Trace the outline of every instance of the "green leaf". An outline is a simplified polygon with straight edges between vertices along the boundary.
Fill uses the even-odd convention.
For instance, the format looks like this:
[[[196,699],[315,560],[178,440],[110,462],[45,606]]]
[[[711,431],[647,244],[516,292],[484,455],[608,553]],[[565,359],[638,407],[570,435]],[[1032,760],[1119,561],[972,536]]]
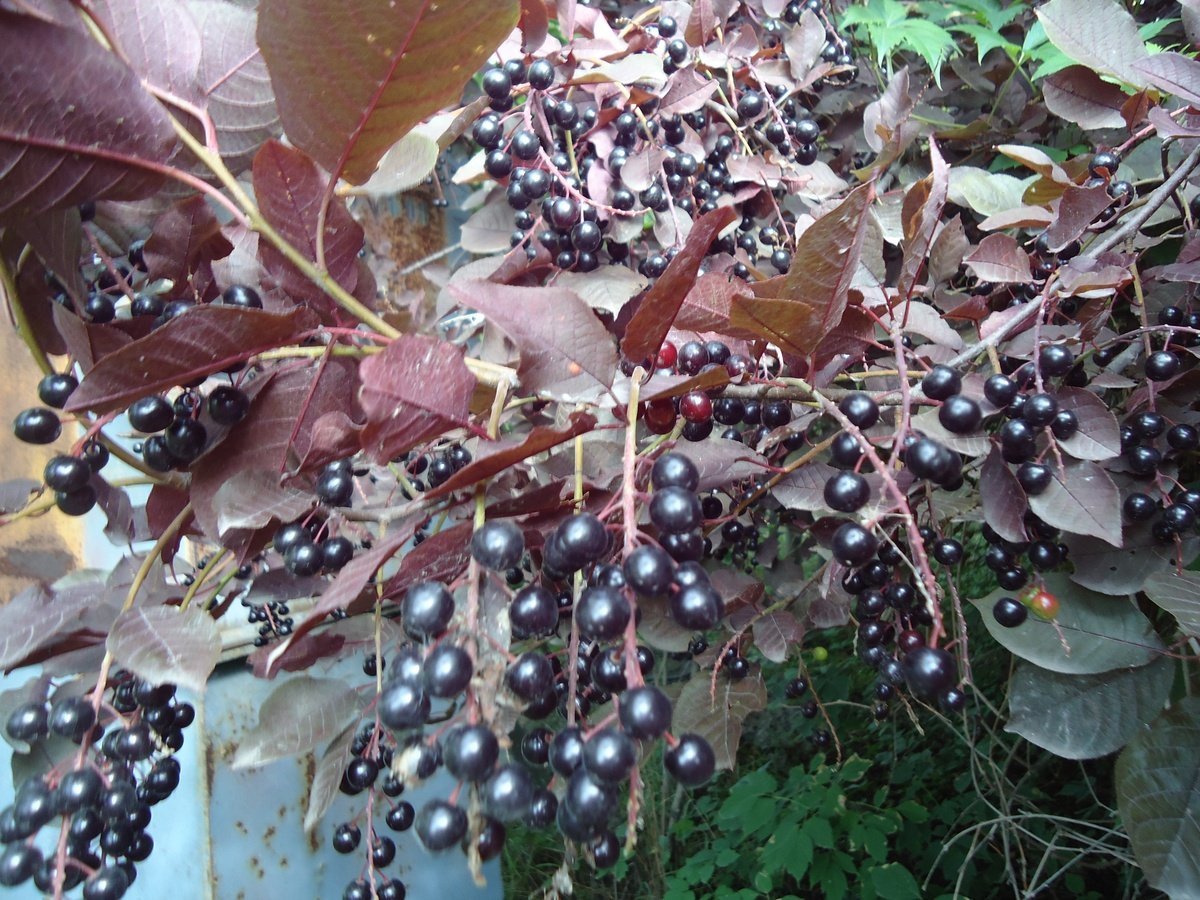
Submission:
[[[891,863],[872,867],[868,870],[871,885],[882,900],[920,900],[922,894],[919,886],[912,874],[901,863]]]
[[[928,820],[928,811],[925,807],[913,800],[903,800],[896,808],[904,817],[908,821],[915,824],[922,824]]]
[[[773,887],[773,881],[770,875],[765,870],[759,870],[754,877],[754,884],[757,889],[763,893],[770,895]]]
[[[1132,843],[1135,857],[1149,884],[1175,897],[1194,896],[1195,886],[1200,883],[1200,758],[1195,749],[1200,745],[1200,699],[1190,696],[1161,716],[1150,728],[1133,739],[1117,760],[1115,777],[1120,817]]]
[[[977,59],[981,63],[989,51],[999,48],[1003,49],[1008,56],[1015,59],[1020,50],[1018,46],[1010,42],[998,33],[987,26],[975,24],[948,25],[950,31],[965,33],[975,42],[977,49]]]
[[[802,829],[804,834],[810,839],[813,845],[825,849],[832,849],[834,845],[833,831],[829,821],[823,818],[814,818],[806,821]]]
[[[1129,599],[1102,595],[1073,584],[1064,573],[1049,573],[1044,577],[1045,587],[1059,599],[1060,609],[1056,623],[1043,621],[1031,615],[1021,626],[1007,628],[996,622],[991,611],[996,600],[1005,595],[1004,590],[998,590],[981,599],[970,601],[980,610],[985,626],[996,640],[1016,655],[1046,669],[1067,674],[1096,674],[1121,668],[1142,666],[1157,658],[1164,648],[1149,622]]]
[[[1092,759],[1117,751],[1160,713],[1168,696],[1174,672],[1173,663],[1164,656],[1145,666],[1092,675],[1064,674],[1048,671],[1027,663],[1021,663],[1012,676],[1009,695],[1010,718],[1006,729],[1059,756],[1070,759]]]

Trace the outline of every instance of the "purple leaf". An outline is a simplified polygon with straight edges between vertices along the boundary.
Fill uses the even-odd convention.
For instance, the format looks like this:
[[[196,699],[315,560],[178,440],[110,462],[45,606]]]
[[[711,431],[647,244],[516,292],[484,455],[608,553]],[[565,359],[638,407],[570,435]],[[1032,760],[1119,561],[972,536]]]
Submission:
[[[767,692],[759,672],[737,681],[717,676],[715,698],[711,696],[711,673],[702,671],[690,679],[684,686],[676,703],[672,726],[673,733],[695,733],[705,738],[714,749],[717,769],[733,769],[745,719],[751,713],[765,709],[767,702]]]
[[[266,64],[258,50],[255,34],[257,19],[255,10],[219,0],[188,0],[187,5],[203,37],[198,80],[207,98],[208,112],[216,128],[221,155],[227,166],[237,175],[249,168],[256,152],[269,139],[279,135],[281,128]]]
[[[700,442],[685,442],[675,447],[675,451],[691,459],[699,471],[700,478],[698,490],[709,491],[742,479],[763,474],[766,470],[766,460],[761,454],[739,442],[721,439],[713,439]]]
[[[985,521],[1004,539],[1015,542],[1023,542],[1027,540],[1025,532],[1023,518],[1027,505],[1025,494],[1016,477],[1005,463],[998,448],[993,448],[984,462],[979,479],[980,498]]]
[[[786,611],[777,611],[754,620],[751,626],[754,644],[765,657],[775,663],[785,662],[790,648],[803,638],[804,630],[791,613]]]
[[[309,310],[299,309],[281,314],[221,305],[202,305],[174,318],[147,336],[128,344],[98,361],[72,395],[67,407],[69,411],[90,410],[100,412],[119,410],[138,398],[220,371],[257,353],[293,342],[316,326],[316,319]]]
[[[175,282],[174,293],[178,295],[185,293],[190,276],[201,264],[224,258],[232,252],[233,246],[221,231],[220,225],[207,201],[199,194],[176,202],[157,219],[143,251],[151,278],[164,278]]]
[[[1121,448],[1120,428],[1116,419],[1105,403],[1091,391],[1079,388],[1063,388],[1056,395],[1061,409],[1069,410],[1075,413],[1079,423],[1078,431],[1070,438],[1058,442],[1061,448],[1075,458],[1098,461],[1120,456]]]
[[[825,483],[836,473],[833,467],[821,462],[812,462],[797,469],[783,478],[771,491],[786,509],[812,511],[827,509],[823,493]]]
[[[319,212],[327,181],[314,162],[302,152],[271,139],[256,154],[252,168],[253,184],[262,214],[280,233],[310,261],[317,262],[317,231]],[[354,292],[358,277],[358,254],[363,245],[364,230],[351,216],[341,200],[335,200],[330,206],[325,222],[324,256],[326,271],[347,291]],[[264,268],[291,297],[307,301],[331,314],[336,308],[323,292],[267,241],[259,241],[259,255]]]
[[[203,692],[221,652],[221,638],[216,624],[207,612],[198,608],[184,610],[168,606],[134,607],[120,614],[109,633],[105,646],[116,662],[151,684],[174,683],[198,693]]]
[[[985,237],[970,255],[965,257],[963,261],[974,273],[980,281],[989,281],[995,283],[1014,283],[1031,281],[1032,276],[1028,254],[1023,250],[1014,238],[1005,234],[992,234]]]
[[[1030,498],[1030,507],[1045,523],[1072,533],[1089,535],[1103,539],[1115,547],[1122,546],[1120,493],[1106,471],[1092,461],[1067,463],[1064,471],[1052,466],[1054,477],[1049,486],[1042,493]]]
[[[362,387],[360,399],[367,418],[361,437],[363,449],[378,463],[385,464],[413,446],[452,428],[466,426],[470,413],[470,402],[476,381],[464,363],[462,350],[454,345],[425,336],[404,335],[391,342],[381,353],[365,358],[360,365]]]
[[[148,86],[193,103],[198,103],[203,99],[198,77],[201,55],[201,36],[194,19],[184,4],[176,0],[97,0],[94,6],[97,17],[105,24],[108,36],[114,39],[121,55]]]
[[[176,135],[163,109],[140,85],[136,74],[87,35],[26,16],[0,10],[0,44],[10,49],[4,65],[0,67],[0,107],[9,113],[0,122],[0,218],[15,219],[100,198],[139,199],[152,195],[161,185],[164,177],[155,169],[167,161],[176,145]]]
[[[704,107],[705,102],[716,92],[717,84],[715,80],[700,76],[693,67],[680,70],[670,76],[666,90],[662,98],[660,109],[663,115],[685,114],[696,111]]]
[[[733,207],[721,207],[700,217],[694,224],[684,246],[671,261],[663,274],[641,299],[636,311],[627,325],[621,348],[624,357],[636,362],[656,354],[680,310],[686,296],[696,281],[700,265],[714,241],[723,229],[737,217]]]
[[[1118,86],[1102,80],[1096,73],[1086,66],[1071,66],[1048,77],[1042,82],[1044,103],[1053,114],[1076,124],[1085,130],[1124,127],[1125,123],[1121,113],[1121,108],[1127,97]]]
[[[1058,251],[1081,235],[1093,222],[1098,214],[1113,202],[1105,186],[1087,188],[1074,185],[1067,185],[1058,208],[1056,220],[1045,229],[1051,251]]]
[[[553,287],[517,287],[472,280],[449,285],[449,291],[465,306],[479,310],[514,340],[522,356],[518,372],[523,391],[565,397],[611,385],[618,361],[611,337],[592,311],[576,294]]]
[[[411,585],[426,581],[452,581],[467,568],[470,559],[469,544],[473,528],[472,523],[463,523],[435,533],[409,552],[403,559],[399,571],[386,582],[383,596],[391,598],[399,597]]]
[[[13,223],[13,227],[35,250],[48,270],[54,273],[72,297],[83,299],[83,285],[79,269],[80,248],[83,237],[79,211],[75,208],[50,210],[38,216],[22,218]],[[25,297],[22,290],[23,302],[27,305],[36,305]]]
[[[314,505],[315,499],[311,492],[280,485],[279,470],[245,469],[234,474],[219,488],[213,498],[213,510],[216,515],[219,535],[234,529],[256,529],[268,525],[271,521],[290,522],[304,514]]]
[[[306,834],[311,834],[340,793],[340,787],[356,734],[357,722],[352,721],[328,747],[317,764],[313,777],[304,819],[304,829]]]
[[[1200,62],[1177,52],[1164,52],[1151,55],[1134,63],[1133,68],[1142,74],[1149,83],[1179,98],[1192,106],[1200,106]]]
[[[759,294],[764,299],[752,300],[734,297],[731,323],[777,342],[782,347],[803,356],[811,354],[820,342],[837,328],[846,312],[850,287],[860,259],[868,218],[868,209],[875,196],[873,183],[869,182],[856,189],[833,210],[814,222],[798,239],[790,270],[782,281],[781,294]]]
[[[1134,64],[1148,54],[1132,15],[1116,0],[1052,0],[1037,9],[1036,13],[1050,42],[1072,59],[1101,74],[1108,75],[1139,88],[1145,87],[1145,80]]]
[[[949,170],[935,142],[931,137],[930,144],[931,174],[913,185],[905,195],[902,211],[904,234],[904,255],[901,271],[897,281],[897,292],[902,297],[910,297],[916,284],[916,279],[928,257],[933,238],[946,202],[948,190]]]
[[[264,0],[259,7],[258,40],[274,84],[279,112],[289,139],[321,164],[324,169],[357,185],[368,181],[382,155],[422,119],[458,99],[467,80],[510,33],[518,20],[518,0],[395,0],[389,3],[356,0],[340,5],[335,16],[323,0]]]
[[[342,680],[300,676],[281,683],[261,705],[257,725],[239,745],[231,764],[234,769],[249,768],[308,751],[338,733],[361,710],[361,701],[355,689]]]
[[[41,585],[35,584],[19,593],[8,602],[0,605],[0,670],[7,670],[15,666],[34,652],[50,643],[69,625],[77,621],[82,613],[93,604],[95,597],[85,592],[69,592],[65,595],[52,591]]]

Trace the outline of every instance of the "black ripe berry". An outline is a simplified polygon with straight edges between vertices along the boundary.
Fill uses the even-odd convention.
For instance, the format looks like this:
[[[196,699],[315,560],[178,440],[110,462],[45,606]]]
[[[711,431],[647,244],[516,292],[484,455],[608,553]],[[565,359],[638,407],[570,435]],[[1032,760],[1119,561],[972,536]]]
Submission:
[[[878,548],[878,541],[871,533],[857,523],[847,522],[838,528],[833,537],[832,548],[835,558],[844,565],[855,566],[865,563],[873,556]]]
[[[954,395],[960,393],[962,386],[961,376],[955,370],[943,365],[935,365],[924,377],[921,383],[922,390],[926,397],[936,400],[945,400]]]
[[[15,417],[13,428],[15,436],[23,442],[33,444],[49,444],[56,440],[61,433],[61,424],[54,412],[47,408],[34,407],[21,412]]]
[[[952,687],[957,682],[957,670],[953,656],[945,650],[924,646],[915,649],[905,655],[902,665],[904,677],[910,689],[917,695],[924,698],[933,698]]]
[[[239,389],[228,385],[220,385],[211,392],[208,399],[208,411],[213,420],[218,424],[228,426],[234,425],[241,421],[247,413],[249,408],[249,399],[245,393]]]
[[[956,434],[968,434],[978,429],[982,421],[982,413],[978,404],[973,400],[960,394],[955,394],[946,399],[939,410],[939,423],[949,431]]]
[[[524,551],[524,538],[520,529],[510,520],[488,520],[474,532],[471,543],[471,555],[481,566],[496,571],[503,571],[519,564]]]
[[[66,404],[71,394],[78,385],[77,379],[69,374],[52,373],[43,377],[39,383],[37,390],[39,398],[46,406],[56,409],[62,409]]]
[[[1013,597],[1002,597],[994,604],[992,612],[993,617],[997,623],[1006,628],[1012,628],[1021,625],[1026,619],[1028,615],[1028,609]]]
[[[1173,352],[1165,350],[1161,350],[1150,354],[1145,363],[1145,372],[1148,379],[1156,382],[1169,380],[1180,372],[1180,360]]]
[[[129,407],[127,415],[131,426],[138,431],[147,434],[161,431],[168,427],[174,420],[174,412],[170,403],[162,396],[154,395],[137,400]]]
[[[829,507],[837,511],[850,513],[856,511],[866,504],[870,496],[869,486],[865,478],[857,473],[849,471],[843,471],[836,474],[825,483],[823,494],[825,503]]]
[[[221,298],[222,303],[248,309],[263,309],[263,303],[258,293],[249,286],[237,284],[229,287],[222,293]]]
[[[861,429],[871,428],[879,420],[879,408],[875,401],[866,394],[861,392],[857,392],[844,397],[839,403],[838,408],[854,425]]]

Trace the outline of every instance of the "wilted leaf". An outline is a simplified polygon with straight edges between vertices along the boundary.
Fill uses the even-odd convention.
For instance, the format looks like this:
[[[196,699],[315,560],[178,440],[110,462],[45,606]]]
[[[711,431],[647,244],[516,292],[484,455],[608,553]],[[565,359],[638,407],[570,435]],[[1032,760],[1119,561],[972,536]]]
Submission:
[[[518,441],[506,441],[482,446],[474,459],[437,488],[426,491],[424,498],[430,499],[460,490],[506,470],[520,462],[559,445],[591,430],[596,424],[596,417],[586,412],[573,412],[565,428],[560,430],[543,426],[536,427]]]
[[[749,677],[737,681],[717,676],[716,682],[716,697],[710,697],[711,674],[702,670],[685,684],[676,702],[671,731],[676,734],[691,732],[706,738],[714,749],[717,769],[733,769],[745,717],[751,713],[765,708],[768,696],[760,674],[756,673]]]
[[[617,359],[611,336],[586,304],[574,293],[552,287],[515,287],[480,281],[469,280],[449,285],[449,289],[464,306],[478,309],[513,339],[522,355],[518,373],[523,390],[563,398],[611,384],[616,368]]]
[[[1158,718],[1149,730],[1136,735],[1117,760],[1115,774],[1118,808],[1121,822],[1129,836],[1136,860],[1150,885],[1176,898],[1193,897],[1200,879],[1200,756],[1195,752],[1200,743],[1200,698],[1186,697]]]
[[[216,665],[221,651],[221,636],[216,624],[206,610],[195,607],[186,610],[165,606],[132,608],[120,614],[109,633],[105,647],[117,663],[151,684],[174,683],[199,693],[204,691],[208,679]]]
[[[520,0],[520,10],[519,27],[522,34],[522,50],[528,53],[538,50],[545,41],[548,34],[549,19],[544,0]]]
[[[1156,572],[1147,579],[1142,589],[1152,602],[1173,615],[1184,633],[1191,636],[1200,636],[1200,573],[1187,570],[1179,571],[1174,566],[1164,567],[1160,571]]]
[[[1061,409],[1069,410],[1075,413],[1079,423],[1078,431],[1068,439],[1058,441],[1060,447],[1075,458],[1098,461],[1116,457],[1121,453],[1120,426],[1106,404],[1092,392],[1081,388],[1061,388],[1056,395]]]
[[[574,292],[593,309],[605,311],[616,316],[624,305],[647,286],[647,278],[628,268],[621,266],[606,266],[589,273],[561,271],[553,284],[559,287]]]
[[[267,67],[257,47],[256,34],[257,15],[255,9],[218,0],[188,0],[187,5],[200,31],[202,44],[199,72],[199,82],[207,98],[207,109],[216,129],[222,159],[236,175],[249,168],[256,152],[268,140],[280,134],[281,126]]]
[[[253,767],[310,750],[342,729],[348,721],[358,714],[361,702],[357,692],[343,680],[300,676],[281,683],[261,705],[257,726],[238,747],[231,764],[234,769]]]
[[[434,338],[416,335],[404,335],[389,343],[382,353],[366,357],[360,364],[362,386],[360,399],[368,420],[362,434],[362,446],[377,463],[384,464],[413,446],[452,428],[466,426],[470,413],[470,402],[476,380],[464,363],[462,349]]]
[[[1149,53],[1138,33],[1137,23],[1126,9],[1115,0],[1052,0],[1035,10],[1048,39],[1074,61],[1140,88],[1146,86],[1145,78],[1134,64]]]
[[[930,282],[935,285],[947,283],[957,274],[963,259],[970,245],[967,239],[960,215],[955,215],[938,233],[933,242],[930,249],[928,268]]]
[[[991,234],[983,238],[977,248],[962,260],[974,273],[978,280],[996,283],[1017,283],[1030,281],[1032,276],[1028,254],[1023,250],[1014,238],[1005,234]]]
[[[1044,101],[1050,112],[1087,130],[1124,127],[1121,107],[1127,96],[1116,86],[1099,78],[1092,69],[1085,66],[1071,66],[1046,78],[1042,83]]]
[[[55,207],[72,206],[95,199],[140,199],[155,193],[164,177],[146,165],[164,165],[176,145],[176,135],[162,107],[141,86],[135,73],[86,34],[0,9],[0,43],[8,49],[4,66],[0,66],[0,108],[8,112],[0,122],[0,217],[8,219],[35,216]]]
[[[1059,599],[1060,611],[1054,623],[1043,621],[1032,615],[1022,624],[1012,629],[996,623],[991,611],[996,599],[1009,593],[999,589],[984,598],[970,601],[980,610],[985,625],[994,638],[1014,654],[1045,669],[1066,674],[1097,674],[1115,669],[1144,666],[1162,654],[1164,647],[1148,620],[1128,598],[1110,597],[1092,592],[1070,582],[1064,573],[1048,573],[1042,576],[1047,589]]]
[[[1106,471],[1089,460],[1073,463],[1067,463],[1063,471],[1052,465],[1053,479],[1044,491],[1030,498],[1030,508],[1046,523],[1071,533],[1091,535],[1107,541],[1115,547],[1120,547],[1122,542],[1121,523],[1121,501],[1119,491]]]
[[[310,835],[339,794],[342,780],[356,734],[357,722],[352,721],[329,745],[317,765],[313,777],[304,819],[304,832]]]
[[[104,357],[86,375],[66,406],[69,411],[90,410],[101,413],[122,409],[134,400],[224,369],[257,353],[292,342],[317,324],[316,317],[307,309],[295,309],[285,314],[219,305],[199,305],[143,337]]]
[[[656,354],[677,316],[687,294],[696,281],[699,267],[719,233],[737,217],[736,211],[731,207],[720,207],[698,218],[694,224],[685,244],[671,261],[665,272],[643,296],[637,309],[627,326],[620,350],[626,358],[636,362]]]
[[[518,19],[518,0],[400,0],[384,3],[373,0],[352,0],[339,6],[335,16],[323,0],[263,0],[259,7],[258,40],[274,84],[279,110],[288,138],[336,177],[360,184],[368,180],[386,151],[423,118],[458,99],[467,80],[510,33]]]
[[[1019,664],[1009,683],[1009,720],[1005,729],[1058,756],[1069,759],[1094,759],[1117,751],[1161,712],[1167,699],[1174,671],[1169,659],[1163,656],[1144,666],[1090,675],[1056,673],[1025,662]]]

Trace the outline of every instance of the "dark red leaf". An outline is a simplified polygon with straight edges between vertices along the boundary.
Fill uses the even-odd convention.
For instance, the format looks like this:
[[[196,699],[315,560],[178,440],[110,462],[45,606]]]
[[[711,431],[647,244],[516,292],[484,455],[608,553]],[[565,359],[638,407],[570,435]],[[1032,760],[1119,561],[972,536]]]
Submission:
[[[470,559],[469,544],[473,528],[472,523],[463,523],[432,535],[405,556],[399,571],[387,581],[384,587],[384,597],[397,598],[411,585],[427,581],[451,581],[465,570]]]
[[[291,643],[286,651],[279,658],[272,659],[275,648],[270,644],[254,650],[245,660],[257,679],[271,680],[281,671],[306,671],[322,659],[338,656],[347,642],[344,635],[328,631],[307,634]]]
[[[594,428],[597,420],[593,415],[582,412],[571,413],[569,424],[562,430],[546,427],[536,427],[519,442],[505,442],[484,446],[474,460],[454,474],[451,478],[437,488],[427,491],[423,497],[431,499],[463,489],[508,469],[519,462],[567,441]]]
[[[683,114],[696,111],[704,107],[705,102],[716,92],[717,84],[715,80],[701,76],[694,68],[690,67],[678,71],[671,76],[661,102],[660,111],[665,115]]]
[[[1043,98],[1047,107],[1053,114],[1076,124],[1086,130],[1123,127],[1124,123],[1120,110],[1127,97],[1117,85],[1104,81],[1091,69],[1085,66],[1071,66],[1047,77],[1043,83]]]
[[[1132,64],[1133,68],[1141,73],[1149,83],[1177,97],[1194,106],[1200,106],[1200,62],[1177,52],[1163,52],[1153,54]]]
[[[421,120],[458,99],[466,82],[509,34],[518,21],[518,0],[391,0],[353,0],[339,5],[335,16],[325,0],[264,0],[259,7],[258,40],[275,86],[279,111],[289,140],[319,162],[325,170],[356,184],[367,182],[384,153]]]
[[[97,0],[94,5],[97,16],[106,25],[106,36],[114,40],[121,55],[149,86],[195,104],[201,104],[203,96],[198,79],[201,54],[201,36],[195,20],[185,5],[177,0]]]
[[[21,218],[12,225],[38,254],[46,268],[56,276],[71,296],[82,299],[83,287],[79,269],[80,246],[83,238],[79,211],[75,208],[50,210],[38,216]]]
[[[518,372],[523,390],[529,393],[545,393],[560,398],[594,390],[597,385],[607,388],[613,381],[617,360],[611,337],[594,313],[577,294],[554,287],[518,287],[473,280],[450,284],[448,290],[465,306],[479,310],[513,339],[522,355]]]
[[[931,174],[913,186],[905,197],[903,209],[903,222],[905,235],[904,254],[901,271],[897,281],[897,292],[902,298],[911,296],[919,274],[926,264],[933,238],[946,202],[949,182],[949,169],[938,149],[936,142],[930,137]]]
[[[1028,255],[1020,246],[1014,238],[1006,234],[990,234],[983,239],[973,252],[965,257],[963,261],[974,273],[980,281],[989,281],[995,283],[1013,283],[1028,282],[1032,277]]]
[[[359,364],[362,383],[361,402],[367,418],[361,437],[362,446],[375,461],[385,464],[413,446],[452,428],[466,426],[470,413],[470,402],[476,381],[463,361],[463,351],[454,345],[425,336],[404,335],[390,343],[383,352],[366,358]]]
[[[144,338],[132,342],[98,361],[73,394],[67,408],[71,411],[89,409],[96,412],[114,411],[147,394],[164,390],[222,370],[257,353],[289,343],[314,328],[317,323],[311,311],[299,309],[283,314],[221,305],[207,305],[197,307],[171,320]]]
[[[317,262],[317,229],[320,207],[328,181],[314,162],[302,152],[271,139],[255,155],[252,170],[254,189],[263,215],[280,233],[310,261]],[[354,292],[358,277],[358,254],[363,245],[363,229],[351,216],[341,200],[335,200],[330,206],[325,222],[324,259],[327,272],[346,290]],[[331,300],[268,241],[259,241],[259,255],[263,266],[285,292],[296,299],[309,302],[327,315],[333,315],[336,309]]]
[[[232,252],[233,246],[221,232],[220,225],[207,201],[199,194],[176,202],[157,219],[143,251],[150,277],[170,279],[175,283],[175,294],[181,294],[186,288],[189,277],[200,264],[224,258]]]
[[[1009,541],[1022,542],[1026,540],[1023,517],[1027,507],[1026,496],[1015,476],[1003,460],[998,449],[993,448],[983,464],[979,481],[980,498],[985,521],[1002,537]]]
[[[1112,202],[1105,186],[1090,188],[1070,185],[1065,188],[1058,210],[1057,218],[1046,230],[1047,239],[1051,250],[1057,251],[1079,237],[1090,224],[1095,220],[1096,216]]]
[[[56,303],[50,303],[49,309],[56,331],[61,337],[68,351],[86,375],[94,366],[95,362],[131,343],[130,337],[113,325],[87,323],[72,311]]]
[[[666,271],[644,295],[626,330],[621,349],[627,359],[638,361],[657,352],[679,312],[686,296],[695,283],[700,264],[721,231],[738,217],[733,207],[721,207],[698,218],[683,247],[670,263]]]
[[[691,11],[685,31],[685,36],[689,45],[696,47],[702,47],[707,44],[718,24],[717,17],[713,7],[713,0],[695,0],[691,5]]]
[[[167,161],[176,144],[176,135],[163,109],[140,85],[136,74],[90,36],[27,16],[0,10],[0,46],[7,48],[5,63],[0,68],[0,108],[8,113],[0,120],[0,217],[12,220],[100,198],[137,199],[149,196],[163,183],[163,176],[153,169]]]

